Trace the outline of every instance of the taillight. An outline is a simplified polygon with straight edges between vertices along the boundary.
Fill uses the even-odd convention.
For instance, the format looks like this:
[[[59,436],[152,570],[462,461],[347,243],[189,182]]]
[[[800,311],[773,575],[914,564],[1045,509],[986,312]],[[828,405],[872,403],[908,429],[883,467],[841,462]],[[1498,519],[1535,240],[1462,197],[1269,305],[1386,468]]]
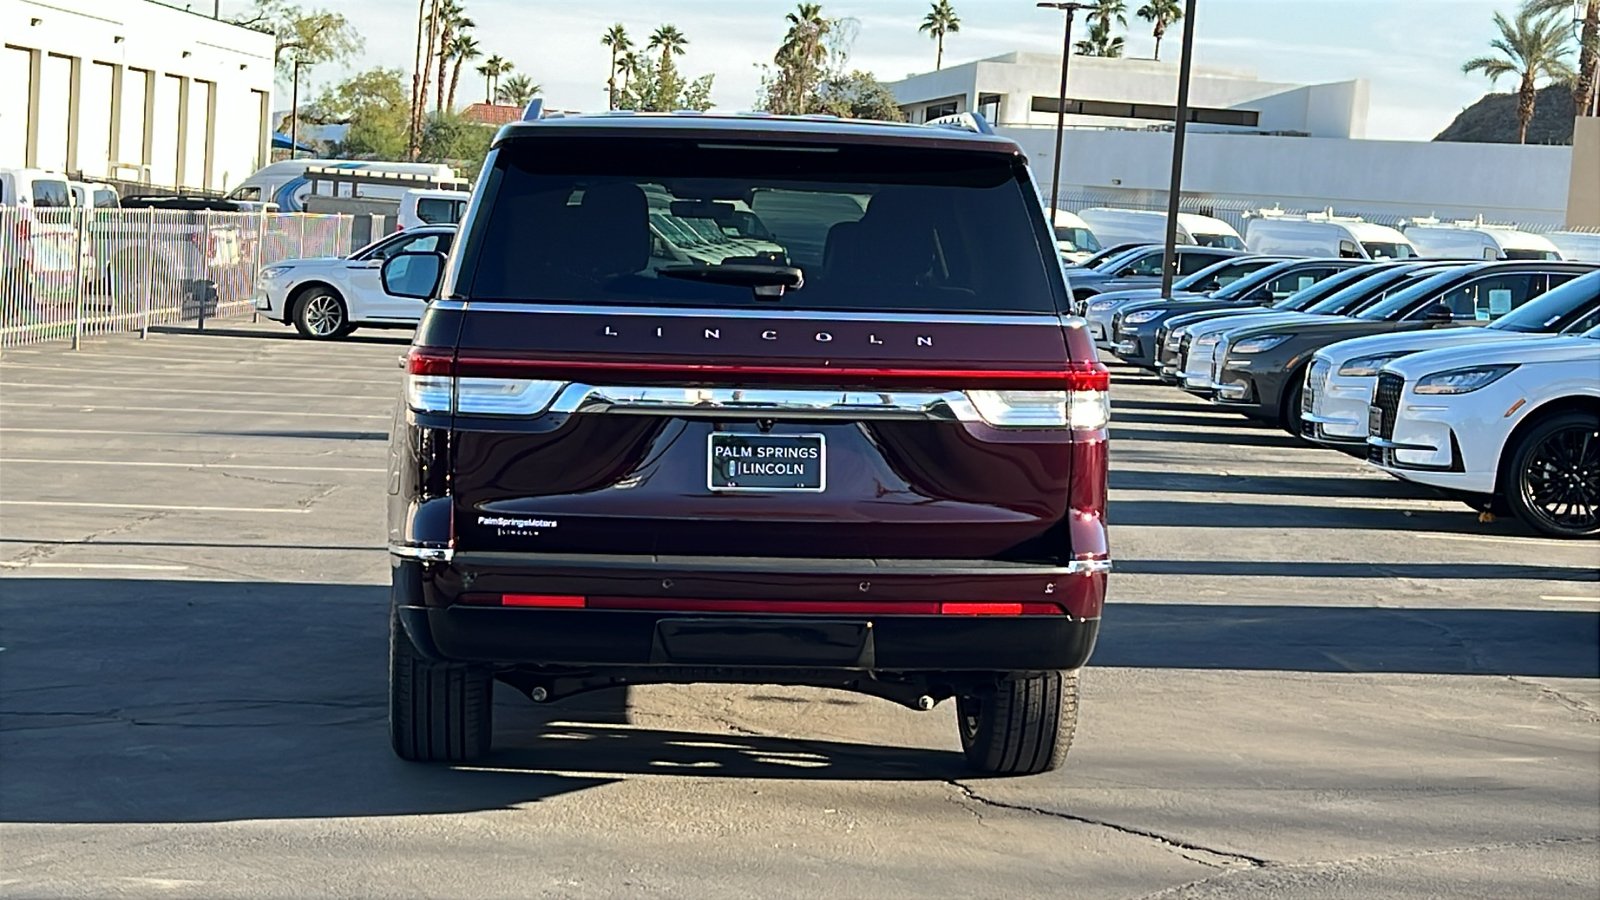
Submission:
[[[451,355],[415,348],[408,355],[406,393],[408,406],[415,411],[448,414],[530,416],[544,413],[566,382],[537,379],[489,377],[452,377],[456,367]]]
[[[965,394],[978,416],[987,424],[1001,428],[1054,428],[1069,427],[1074,430],[1092,431],[1104,428],[1110,421],[1109,371],[1102,363],[1070,363],[1065,376],[1066,388],[1054,390],[967,390]]]

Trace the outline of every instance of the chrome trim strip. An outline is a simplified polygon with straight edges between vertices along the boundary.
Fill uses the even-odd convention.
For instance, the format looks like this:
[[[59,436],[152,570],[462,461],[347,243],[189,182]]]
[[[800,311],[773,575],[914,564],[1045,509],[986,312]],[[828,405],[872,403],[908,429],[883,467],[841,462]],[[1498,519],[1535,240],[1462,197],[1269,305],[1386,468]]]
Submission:
[[[1316,415],[1316,414],[1303,412],[1300,417],[1303,421],[1326,425],[1330,424],[1349,425],[1354,425],[1363,424],[1356,420]]]
[[[974,422],[983,421],[964,393],[957,391],[930,393],[718,388],[681,388],[630,386],[601,386],[573,383],[567,385],[550,405],[550,413],[625,414],[767,418],[778,414],[786,418],[915,419]]]
[[[1427,445],[1401,443],[1369,435],[1367,443],[1384,449],[1395,450],[1425,451],[1435,453],[1439,452],[1439,448]]]
[[[449,563],[453,557],[454,553],[452,548],[436,547],[424,547],[400,544],[390,544],[388,548],[390,554],[404,558],[415,559],[425,562]]]
[[[431,302],[431,306],[440,310],[537,313],[550,314],[599,314],[622,316],[759,319],[764,320],[895,322],[930,325],[947,324],[1042,325],[1063,326],[1073,316],[1036,313],[1012,315],[948,315],[936,313],[870,313],[828,310],[759,309],[737,308],[681,308],[499,302],[440,299]]]

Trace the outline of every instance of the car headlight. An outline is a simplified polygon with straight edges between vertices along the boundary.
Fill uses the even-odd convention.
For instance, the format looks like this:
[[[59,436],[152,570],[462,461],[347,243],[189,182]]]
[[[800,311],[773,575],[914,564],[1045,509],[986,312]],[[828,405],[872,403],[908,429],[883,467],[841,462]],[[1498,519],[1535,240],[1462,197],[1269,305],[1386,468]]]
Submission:
[[[1232,352],[1243,355],[1260,353],[1274,348],[1290,339],[1293,335],[1268,335],[1260,337],[1247,339],[1231,347]]]
[[[1153,320],[1161,315],[1161,310],[1144,310],[1131,313],[1123,318],[1123,325],[1134,325],[1143,324]]]
[[[1407,354],[1403,353],[1391,353],[1355,358],[1349,360],[1342,364],[1338,370],[1338,375],[1356,377],[1375,377],[1385,364]]]
[[[1176,339],[1180,339],[1188,333],[1188,326],[1179,326],[1171,330],[1168,335],[1171,338]]]
[[[272,279],[280,277],[293,270],[293,266],[270,266],[261,270],[260,277],[266,279]]]
[[[1518,364],[1500,364],[1443,371],[1427,375],[1418,380],[1413,390],[1417,394],[1436,394],[1450,395],[1470,393],[1492,384],[1516,368]]]
[[[1116,301],[1106,300],[1092,302],[1089,306],[1090,311],[1102,312],[1113,308],[1118,305]]]

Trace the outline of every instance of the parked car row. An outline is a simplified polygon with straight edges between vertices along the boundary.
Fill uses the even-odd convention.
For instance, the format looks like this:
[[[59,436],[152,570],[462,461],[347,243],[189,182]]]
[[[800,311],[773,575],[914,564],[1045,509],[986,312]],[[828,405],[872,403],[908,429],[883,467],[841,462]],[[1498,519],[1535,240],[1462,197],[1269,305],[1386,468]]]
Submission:
[[[1600,537],[1600,273],[1594,265],[1549,259],[1507,261],[1314,259],[1239,256],[1219,266],[1261,265],[1244,277],[1212,290],[1206,270],[1195,274],[1186,290],[1165,298],[1134,290],[1100,294],[1083,309],[1097,346],[1227,410],[1276,425],[1308,441],[1357,455],[1397,478],[1430,486],[1485,512],[1514,516],[1541,534],[1564,537]]]

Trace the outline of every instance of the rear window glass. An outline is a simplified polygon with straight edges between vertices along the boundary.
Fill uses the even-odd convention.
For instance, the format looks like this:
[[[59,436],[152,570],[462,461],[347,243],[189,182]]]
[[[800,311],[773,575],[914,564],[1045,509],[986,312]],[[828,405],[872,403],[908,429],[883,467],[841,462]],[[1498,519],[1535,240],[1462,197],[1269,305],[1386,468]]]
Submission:
[[[60,181],[32,181],[31,190],[33,197],[33,204],[35,208],[66,208],[71,206],[71,194],[67,183]]]
[[[1237,236],[1229,234],[1211,233],[1192,233],[1192,238],[1195,244],[1202,246],[1239,250],[1245,250],[1246,246]]]
[[[479,217],[465,243],[455,294],[479,300],[733,306],[884,311],[1057,312],[1063,291],[1056,251],[1031,187],[1005,154],[847,144],[775,144],[731,136],[727,139],[558,137],[513,142],[500,147],[485,193],[486,217]],[[778,296],[756,297],[757,284],[790,267],[799,271],[804,283]]]
[[[114,208],[120,205],[118,196],[114,191],[102,189],[97,189],[93,195],[93,203],[96,208]]]
[[[461,200],[441,198],[419,198],[417,205],[417,218],[427,224],[453,224],[458,222],[465,208],[465,201]]]

